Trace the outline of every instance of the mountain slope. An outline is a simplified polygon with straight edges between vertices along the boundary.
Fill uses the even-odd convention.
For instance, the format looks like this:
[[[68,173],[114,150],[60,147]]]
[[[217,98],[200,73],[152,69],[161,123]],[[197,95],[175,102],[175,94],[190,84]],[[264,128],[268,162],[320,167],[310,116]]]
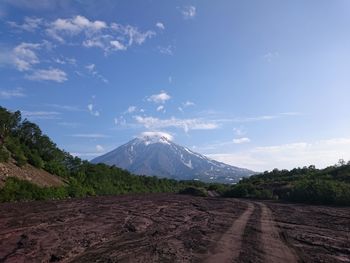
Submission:
[[[113,165],[128,170],[133,173],[141,175],[152,175],[180,180],[200,180],[206,182],[216,182],[231,183],[239,181],[242,178],[254,174],[254,172],[249,170],[232,166],[212,160],[198,153],[192,151],[185,147],[176,144],[163,136],[145,136],[140,138],[136,138],[112,151],[106,154],[96,158],[91,161],[93,163],[104,163],[109,165]]]
[[[39,169],[29,164],[27,164],[21,167],[18,167],[13,160],[6,163],[0,163],[0,188],[4,186],[7,178],[12,177],[22,180],[28,181],[38,186],[43,187],[57,187],[65,185],[64,179],[54,175],[42,169]]]

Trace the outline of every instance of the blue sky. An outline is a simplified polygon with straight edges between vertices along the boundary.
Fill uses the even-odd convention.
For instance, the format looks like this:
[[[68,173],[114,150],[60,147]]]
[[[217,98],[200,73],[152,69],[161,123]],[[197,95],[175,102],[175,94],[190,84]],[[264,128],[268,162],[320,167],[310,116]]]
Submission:
[[[35,122],[62,148],[84,159],[90,159],[114,148],[145,132],[166,132],[177,143],[221,161],[259,171],[315,164],[319,167],[334,164],[339,158],[350,159],[350,73],[350,2],[346,0],[234,1],[230,0],[172,1],[157,0],[141,1],[123,1],[101,0],[97,1],[3,0],[0,4],[0,104],[12,110],[21,110],[24,117]]]

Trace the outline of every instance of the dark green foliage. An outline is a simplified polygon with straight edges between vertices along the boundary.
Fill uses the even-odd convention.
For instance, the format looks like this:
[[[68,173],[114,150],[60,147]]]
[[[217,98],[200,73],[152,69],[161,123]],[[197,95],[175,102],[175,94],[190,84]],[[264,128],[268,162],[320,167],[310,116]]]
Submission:
[[[0,146],[0,162],[7,162],[9,160],[10,156],[9,152],[2,146]]]
[[[224,193],[230,189],[229,185],[217,183],[212,183],[207,187],[208,191],[214,191],[218,193],[219,195],[223,195]]]
[[[181,194],[196,196],[203,197],[207,197],[208,195],[207,190],[203,188],[195,187],[188,187],[184,189],[179,192]]]
[[[29,163],[34,166],[40,169],[44,167],[44,163],[40,156],[34,153],[30,152],[27,156],[28,156],[28,163]]]
[[[37,186],[26,181],[22,181],[15,178],[7,178],[5,185],[0,191],[0,202],[16,201],[33,200],[63,199],[68,197],[68,193],[64,187],[48,188],[41,188]]]
[[[316,169],[315,166],[296,168],[290,171],[273,169],[273,171],[259,174],[243,180],[238,184],[233,186],[223,194],[227,197],[239,197],[265,199],[279,199],[288,201],[318,204],[327,204],[350,205],[350,164],[346,164],[343,160],[336,165],[320,170]]]

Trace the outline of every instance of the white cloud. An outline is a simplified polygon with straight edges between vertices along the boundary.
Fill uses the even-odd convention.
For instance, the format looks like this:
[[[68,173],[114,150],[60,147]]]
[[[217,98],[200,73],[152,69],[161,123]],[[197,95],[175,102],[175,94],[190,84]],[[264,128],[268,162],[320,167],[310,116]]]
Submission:
[[[185,101],[187,102],[183,103],[183,107],[186,107],[195,106],[195,103],[194,103],[190,101]]]
[[[141,138],[148,137],[164,137],[169,140],[171,141],[173,140],[173,136],[169,133],[160,131],[145,131],[147,132],[143,132],[137,137]]]
[[[100,145],[96,145],[96,151],[100,153],[105,151],[104,147]]]
[[[158,94],[151,95],[151,96],[147,98],[147,101],[157,103],[164,103],[172,97],[165,92],[166,91],[162,91]]]
[[[258,171],[271,170],[275,168],[284,169],[292,169],[296,167],[300,167],[314,165],[319,168],[323,168],[327,166],[335,164],[339,159],[350,160],[350,138],[334,138],[330,139],[322,140],[311,142],[299,142],[272,146],[256,147],[249,150],[227,153],[208,154],[208,156],[219,161],[238,166],[245,167]]]
[[[96,133],[97,134],[92,133],[90,134],[74,134],[69,136],[74,137],[81,138],[94,139],[105,138],[109,138],[110,136],[104,134],[100,134]]]
[[[168,55],[173,55],[173,49],[174,49],[172,45],[169,45],[165,47],[159,46],[158,45],[158,49],[161,54]]]
[[[23,89],[19,88],[15,88],[17,89],[6,90],[0,89],[0,98],[5,99],[9,99],[17,97],[25,97],[26,95],[24,94]]]
[[[124,26],[124,25],[119,24],[115,23],[112,23],[110,27],[110,28],[126,37],[127,37],[127,45],[130,46],[134,44],[135,43],[139,45],[143,44],[147,38],[150,38],[157,34],[156,33],[150,30],[144,32],[138,31],[140,30],[136,27],[129,25]]]
[[[76,66],[77,62],[75,58],[71,58],[63,57],[61,58],[57,58],[53,60],[55,63],[63,65],[68,64],[75,66]]]
[[[66,43],[68,38],[69,40],[77,36],[83,36],[82,46],[89,48],[95,47],[100,48],[107,54],[113,51],[118,51],[127,50],[127,48],[135,44],[140,45],[144,43],[149,38],[153,37],[156,33],[150,30],[142,32],[136,27],[129,25],[125,25],[114,23],[108,24],[104,21],[91,21],[85,17],[80,15],[66,19],[59,18],[47,25],[49,25],[46,29],[47,34],[61,43]]]
[[[24,19],[24,23],[22,24],[17,24],[17,23],[12,21],[8,22],[9,25],[14,28],[26,31],[33,32],[38,29],[41,25],[43,21],[41,18],[31,17],[25,17]]]
[[[245,131],[240,127],[241,128],[233,128],[233,130],[235,134],[235,135],[240,136],[245,135]]]
[[[91,73],[94,74],[98,73],[95,71],[95,66],[96,68],[95,64],[89,64],[84,67]]]
[[[93,64],[89,64],[85,66],[85,67],[91,75],[95,77],[105,83],[109,83],[109,81],[96,70],[96,65],[92,63]]]
[[[159,105],[161,106],[158,106],[156,110],[159,112],[159,111],[163,111],[164,113],[165,109],[163,105]]]
[[[51,111],[21,111],[21,113],[24,118],[37,119],[60,119],[59,116],[62,113]]]
[[[241,137],[243,138],[237,138],[233,139],[233,143],[238,144],[249,143],[250,141],[250,139],[246,137]]]
[[[58,122],[57,124],[61,126],[67,127],[74,128],[78,127],[80,124],[76,122]]]
[[[125,126],[126,125],[126,121],[124,117],[122,116],[114,118],[114,121],[115,125],[121,126]]]
[[[182,13],[184,18],[187,19],[191,19],[195,17],[196,15],[196,7],[194,6],[187,6],[183,8]]]
[[[77,45],[81,45],[87,48],[99,48],[103,50],[105,55],[106,55],[114,51],[123,51],[134,45],[142,45],[146,40],[151,38],[157,34],[154,31],[150,30],[143,31],[134,26],[115,23],[109,23],[99,20],[94,21],[80,15],[79,15],[68,18],[58,18],[52,21],[45,20],[41,18],[25,17],[22,25],[15,22],[8,22],[9,25],[15,28],[28,31],[40,31],[40,33],[45,32],[48,36],[62,44]],[[164,27],[163,23],[157,22],[157,28]]]
[[[59,69],[55,68],[50,68],[52,69],[45,70],[43,69],[35,70],[30,74],[25,76],[26,78],[30,80],[34,80],[41,81],[41,80],[46,81],[55,81],[60,83],[65,81],[69,78],[67,78],[67,74],[63,71]]]
[[[137,122],[137,123],[141,124],[146,128],[156,129],[160,129],[170,127],[180,128],[187,132],[190,130],[209,130],[218,128],[218,126],[215,122],[207,121],[200,119],[179,119],[172,117],[174,118],[166,119],[160,119],[152,117],[148,117],[136,116],[134,117]]]
[[[71,36],[76,35],[84,31],[87,34],[92,34],[97,32],[107,27],[107,24],[103,21],[95,20],[97,21],[91,21],[86,18],[79,15],[72,18],[64,19],[59,18],[52,22],[50,24],[46,31],[48,35],[57,40],[61,42],[65,42],[64,37],[65,35]]]
[[[126,112],[128,113],[132,113],[136,111],[137,109],[137,107],[135,106],[129,106]]]
[[[16,68],[20,71],[26,71],[31,69],[33,65],[37,64],[40,62],[37,55],[35,51],[41,48],[41,44],[35,43],[37,44],[31,43],[27,43],[23,42],[15,47],[13,50],[12,54],[13,58],[13,62]]]
[[[113,48],[113,50],[126,50],[127,48],[126,46],[119,41],[117,40],[114,40],[110,41],[110,43]]]
[[[156,25],[156,27],[162,30],[166,29],[165,28],[164,24],[161,22],[157,22]]]
[[[99,117],[100,115],[99,111],[98,111],[94,109],[96,107],[92,104],[88,104],[88,105],[87,107],[89,112],[92,116]]]

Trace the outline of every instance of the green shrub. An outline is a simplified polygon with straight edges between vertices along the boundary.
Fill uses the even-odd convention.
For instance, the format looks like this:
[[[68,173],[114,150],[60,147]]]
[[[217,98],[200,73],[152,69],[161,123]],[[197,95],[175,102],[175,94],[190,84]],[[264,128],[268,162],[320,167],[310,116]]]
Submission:
[[[188,187],[184,189],[179,192],[181,194],[190,195],[194,196],[207,197],[208,195],[207,191],[205,190],[207,189],[195,187]]]
[[[48,161],[50,162],[46,162],[44,166],[44,169],[50,173],[53,174],[63,177],[67,177],[68,175],[68,171],[65,166],[61,163],[57,161]]]
[[[7,162],[9,159],[10,155],[9,153],[4,147],[0,146],[0,162]]]
[[[44,163],[42,159],[36,154],[30,153],[28,157],[28,163],[29,163],[34,166],[40,169],[44,167]]]

